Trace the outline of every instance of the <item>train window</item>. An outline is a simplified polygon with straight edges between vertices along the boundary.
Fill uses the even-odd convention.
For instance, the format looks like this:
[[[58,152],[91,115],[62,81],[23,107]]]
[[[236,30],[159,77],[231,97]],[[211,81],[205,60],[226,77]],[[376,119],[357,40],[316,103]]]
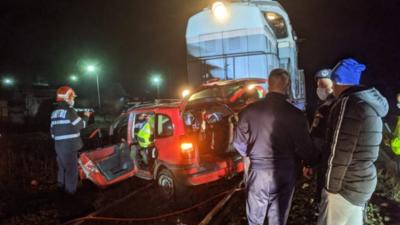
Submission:
[[[223,59],[219,58],[221,59],[211,59],[206,61],[207,68],[212,78],[226,79],[225,74],[225,66],[224,59]]]
[[[263,77],[266,75],[267,67],[267,59],[266,55],[254,55],[248,57],[248,62],[249,76],[254,77]]]
[[[285,38],[288,36],[288,33],[286,24],[284,18],[280,15],[276,13],[272,12],[266,12],[264,16],[265,16],[266,20],[278,39]]]

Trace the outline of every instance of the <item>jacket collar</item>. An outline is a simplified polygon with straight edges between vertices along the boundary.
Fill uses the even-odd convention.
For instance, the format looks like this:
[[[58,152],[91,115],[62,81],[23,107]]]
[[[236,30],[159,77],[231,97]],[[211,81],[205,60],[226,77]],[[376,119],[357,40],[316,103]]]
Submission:
[[[63,101],[64,102],[57,102],[57,106],[60,107],[66,108],[70,108],[70,105],[68,103]]]
[[[354,93],[366,90],[367,88],[363,86],[353,86],[349,88],[342,93],[341,94],[339,97],[341,98],[342,97],[348,96],[353,94]]]
[[[287,95],[282,94],[277,92],[270,92],[266,95],[266,99],[267,98],[279,99],[283,101],[287,101],[288,98]]]

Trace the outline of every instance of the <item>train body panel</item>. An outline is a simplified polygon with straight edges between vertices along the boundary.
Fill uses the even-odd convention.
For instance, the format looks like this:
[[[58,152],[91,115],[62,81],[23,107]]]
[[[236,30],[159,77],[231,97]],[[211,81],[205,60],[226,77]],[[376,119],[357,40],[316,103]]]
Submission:
[[[293,100],[299,108],[305,109],[305,87],[303,73],[298,68],[296,37],[292,28],[288,15],[281,5],[275,1],[266,0],[262,1],[231,2],[225,5],[228,15],[222,20],[218,20],[212,8],[206,8],[189,19],[186,32],[187,55],[189,81],[190,85],[196,86],[212,78],[224,80],[250,78],[267,78],[270,71],[276,68],[284,68],[290,72],[292,84],[290,94]]]

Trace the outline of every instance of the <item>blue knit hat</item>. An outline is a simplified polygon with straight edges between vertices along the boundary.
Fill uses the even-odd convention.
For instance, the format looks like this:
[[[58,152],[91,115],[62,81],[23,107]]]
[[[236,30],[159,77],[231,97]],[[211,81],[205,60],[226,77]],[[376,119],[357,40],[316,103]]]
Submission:
[[[332,80],[336,81],[337,84],[342,85],[358,85],[360,84],[361,74],[366,68],[367,67],[363,64],[358,63],[357,61],[351,58],[349,58],[341,61],[336,65],[332,72]]]

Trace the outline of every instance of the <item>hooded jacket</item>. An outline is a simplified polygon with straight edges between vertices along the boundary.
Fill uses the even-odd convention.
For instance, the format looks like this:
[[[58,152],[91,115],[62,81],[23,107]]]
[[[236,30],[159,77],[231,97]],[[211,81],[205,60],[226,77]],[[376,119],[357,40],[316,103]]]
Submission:
[[[329,192],[341,194],[346,199],[354,205],[364,206],[371,197],[375,189],[377,181],[377,175],[374,163],[378,157],[382,135],[383,126],[382,119],[388,112],[388,101],[376,89],[372,88],[368,89],[363,87],[355,86],[343,92],[331,108],[327,126],[327,142],[330,146],[331,153],[328,162],[328,168],[326,174],[326,188]]]

